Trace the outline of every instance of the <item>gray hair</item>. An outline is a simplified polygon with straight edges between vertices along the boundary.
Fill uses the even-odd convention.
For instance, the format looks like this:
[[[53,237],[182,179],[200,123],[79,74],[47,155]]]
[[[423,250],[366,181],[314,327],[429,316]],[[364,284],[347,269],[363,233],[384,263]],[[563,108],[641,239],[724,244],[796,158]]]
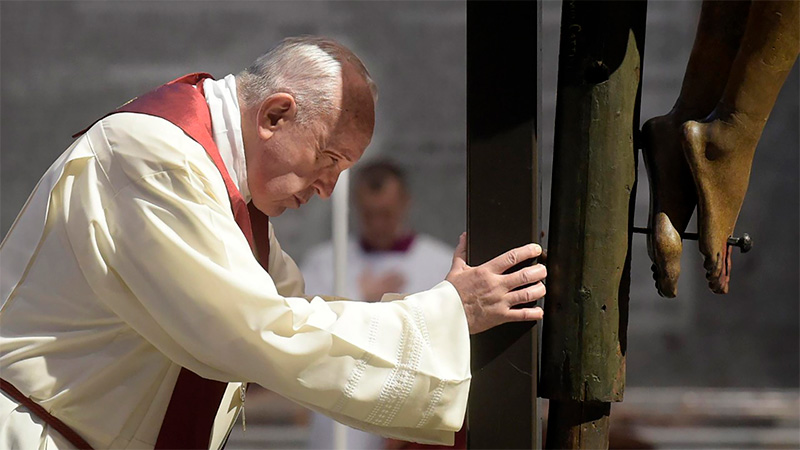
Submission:
[[[293,96],[297,105],[297,123],[307,125],[318,119],[333,115],[338,109],[337,102],[342,86],[341,68],[344,61],[352,64],[363,77],[369,88],[375,102],[377,98],[377,88],[365,66],[353,52],[332,39],[310,36],[303,36],[285,39],[269,52],[261,56],[249,67],[237,75],[239,91],[246,107],[254,107],[270,95],[277,93],[287,93]]]

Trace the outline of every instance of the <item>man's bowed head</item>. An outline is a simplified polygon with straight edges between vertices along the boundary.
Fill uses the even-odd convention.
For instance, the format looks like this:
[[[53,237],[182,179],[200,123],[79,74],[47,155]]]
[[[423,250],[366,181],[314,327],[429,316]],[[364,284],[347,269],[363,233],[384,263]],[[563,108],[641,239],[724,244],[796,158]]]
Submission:
[[[332,40],[314,37],[289,38],[237,76],[237,88],[241,108],[242,132],[247,170],[248,188],[255,206],[269,216],[278,216],[288,208],[296,208],[308,202],[315,194],[325,199],[329,198],[342,171],[351,167],[360,159],[371,140],[375,122],[376,85],[363,64],[354,53]],[[518,263],[538,256],[541,252],[539,245],[531,244],[511,250],[480,266],[471,267],[466,264],[466,237],[462,233],[455,253],[452,267],[446,278],[456,289],[461,297],[470,331],[474,334],[506,322],[538,320],[544,316],[539,306],[511,309],[516,305],[531,303],[545,295],[545,287],[541,282],[546,276],[545,266],[537,264],[509,274],[503,273]]]

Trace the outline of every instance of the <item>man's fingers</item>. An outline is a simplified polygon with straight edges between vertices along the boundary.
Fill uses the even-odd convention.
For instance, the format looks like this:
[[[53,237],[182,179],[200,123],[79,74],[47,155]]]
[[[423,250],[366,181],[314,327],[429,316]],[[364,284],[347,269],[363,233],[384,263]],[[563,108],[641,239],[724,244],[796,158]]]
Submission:
[[[543,283],[540,282],[516,291],[509,292],[506,296],[509,305],[511,306],[533,302],[542,298],[546,293],[546,289]]]
[[[513,249],[496,257],[490,261],[486,263],[487,267],[495,273],[502,273],[520,262],[533,258],[541,254],[541,247],[537,244],[527,244],[527,245]]]
[[[545,278],[547,274],[546,267],[540,263],[533,266],[524,268],[512,273],[503,276],[504,284],[509,290],[512,289],[541,281]]]
[[[466,233],[462,233],[459,237],[459,242],[455,250],[454,255],[454,261],[460,260],[466,264],[467,254],[467,244]]]
[[[542,320],[544,313],[541,307],[534,307],[532,308],[512,309],[508,311],[507,317],[510,322],[532,321],[537,320]]]

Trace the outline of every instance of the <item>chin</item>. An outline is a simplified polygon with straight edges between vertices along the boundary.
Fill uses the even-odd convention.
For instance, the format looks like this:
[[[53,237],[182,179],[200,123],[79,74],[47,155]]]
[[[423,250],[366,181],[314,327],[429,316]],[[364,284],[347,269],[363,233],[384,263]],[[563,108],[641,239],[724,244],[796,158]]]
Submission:
[[[270,217],[276,217],[282,214],[287,208],[282,206],[276,205],[268,205],[262,208],[257,205],[255,207],[266,215]]]
[[[270,217],[276,217],[281,215],[288,208],[280,206],[270,208],[265,214]]]

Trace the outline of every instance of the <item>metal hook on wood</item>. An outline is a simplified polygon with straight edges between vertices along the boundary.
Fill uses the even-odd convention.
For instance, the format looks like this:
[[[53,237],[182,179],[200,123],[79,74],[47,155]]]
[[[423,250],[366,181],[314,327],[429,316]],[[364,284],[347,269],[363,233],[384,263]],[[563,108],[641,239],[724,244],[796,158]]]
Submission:
[[[742,237],[729,237],[727,241],[728,245],[740,248],[741,253],[746,253],[752,249],[753,243],[751,236],[747,233],[743,233]],[[682,239],[689,240],[697,240],[700,238],[698,233],[687,232],[680,235]],[[637,227],[633,227],[633,232],[641,234],[652,234],[652,230],[648,228]]]

